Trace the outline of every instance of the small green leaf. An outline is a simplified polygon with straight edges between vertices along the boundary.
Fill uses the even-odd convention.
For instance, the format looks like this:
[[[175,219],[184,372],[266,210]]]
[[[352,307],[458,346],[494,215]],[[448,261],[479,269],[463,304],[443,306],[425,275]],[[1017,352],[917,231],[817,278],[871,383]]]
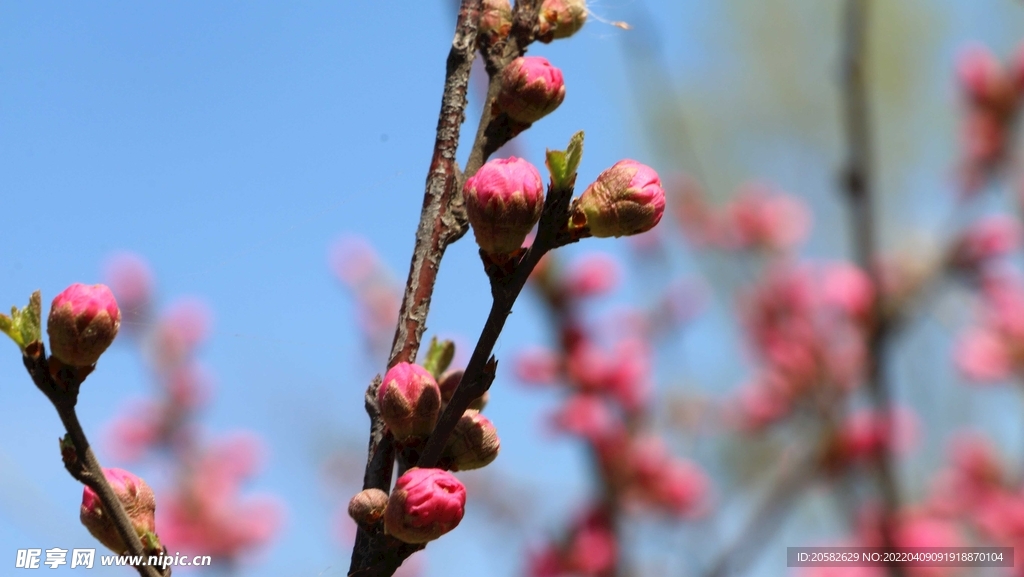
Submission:
[[[567,171],[566,155],[564,151],[554,150],[546,150],[546,165],[551,176],[552,183],[557,187],[562,182],[564,182]]]
[[[567,170],[574,180],[582,158],[584,135],[584,131],[579,131],[571,137],[566,153]]]
[[[454,358],[455,350],[455,346],[454,342],[450,340],[438,341],[437,337],[432,337],[423,366],[429,372],[438,380],[441,374],[448,368]]]
[[[12,306],[10,317],[0,314],[0,330],[13,340],[23,351],[27,345],[41,339],[41,295],[39,291],[35,291],[30,298],[28,305],[20,310]]]
[[[566,151],[548,150],[546,154],[546,164],[549,170],[553,187],[560,189],[570,188],[574,185],[577,171],[582,155],[584,133],[580,130],[571,138]]]

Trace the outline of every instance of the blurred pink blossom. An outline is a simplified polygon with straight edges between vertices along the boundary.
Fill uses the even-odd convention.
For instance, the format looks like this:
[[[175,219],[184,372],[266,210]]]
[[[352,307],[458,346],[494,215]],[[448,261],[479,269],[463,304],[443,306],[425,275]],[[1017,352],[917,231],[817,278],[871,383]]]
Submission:
[[[160,441],[164,422],[161,406],[153,402],[147,400],[129,403],[117,418],[108,424],[105,436],[106,446],[116,460],[127,462],[136,461],[147,451]]]
[[[584,298],[602,295],[614,289],[619,280],[620,272],[616,261],[608,255],[600,253],[590,253],[576,260],[570,269],[565,282],[565,289],[572,298]]]
[[[1020,223],[1016,219],[1004,214],[997,214],[980,219],[963,232],[955,242],[952,251],[951,261],[954,266],[967,270],[978,270],[990,260],[1006,255],[1017,249],[1020,244],[1022,231]]]
[[[561,368],[560,358],[552,351],[541,347],[534,347],[518,353],[514,361],[514,371],[518,379],[525,383],[547,385],[554,383],[558,379]]]
[[[561,431],[583,437],[594,442],[598,442],[608,436],[623,432],[621,422],[610,409],[605,401],[596,395],[576,394],[567,399],[561,408],[553,415],[552,422]]]
[[[260,441],[252,434],[235,434],[221,440],[206,449],[192,467],[187,478],[169,494],[161,495],[158,523],[162,540],[168,547],[203,554],[234,557],[266,544],[279,529],[283,518],[283,507],[276,499],[262,495],[243,497],[239,495],[243,482],[258,470],[261,459]]]
[[[132,253],[125,252],[113,255],[106,261],[104,277],[107,285],[111,288],[118,302],[124,316],[124,323],[129,330],[136,330],[133,323],[144,321],[152,301],[154,289],[154,278],[149,264],[139,255]]]
[[[211,315],[208,307],[199,299],[182,299],[168,307],[160,318],[156,327],[150,336],[148,350],[154,361],[161,369],[168,370],[184,363],[194,350],[207,336],[210,327]]]
[[[788,250],[803,241],[809,232],[811,225],[811,213],[803,202],[793,196],[783,193],[764,183],[752,182],[741,185],[734,199],[727,205],[724,223],[723,237],[726,247],[736,249],[763,248],[773,250]]]
[[[971,328],[961,335],[957,343],[955,351],[955,361],[957,366],[966,378],[975,382],[995,382],[1004,380],[1010,376],[1012,368],[1009,349],[1004,341],[993,331],[983,328]]]

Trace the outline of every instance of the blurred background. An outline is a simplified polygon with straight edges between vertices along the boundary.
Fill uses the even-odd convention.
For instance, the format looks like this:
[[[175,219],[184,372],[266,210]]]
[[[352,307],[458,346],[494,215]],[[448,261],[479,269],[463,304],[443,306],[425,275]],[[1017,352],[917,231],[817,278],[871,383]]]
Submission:
[[[42,290],[44,306],[70,283],[122,282],[141,291],[139,308],[125,308],[123,333],[83,386],[78,413],[105,466],[128,466],[165,495],[180,474],[167,452],[131,453],[127,436],[145,445],[144,416],[170,378],[161,366],[161,330],[181,330],[191,368],[189,437],[243,461],[230,483],[257,532],[239,538],[235,575],[346,575],[353,531],[343,507],[360,486],[367,431],[362,392],[386,362],[379,343],[393,300],[406,275],[431,151],[455,13],[453,2],[419,3],[102,3],[0,2],[0,304],[23,306],[33,290]],[[703,575],[757,508],[775,460],[801,430],[798,424],[763,436],[713,420],[762,363],[749,349],[736,299],[760,277],[758,256],[696,246],[678,209],[694,188],[708,205],[724,205],[749,181],[765,182],[799,201],[812,217],[785,259],[849,260],[852,234],[839,176],[846,154],[841,97],[842,2],[815,0],[720,1],[604,0],[590,3],[588,24],[570,39],[530,47],[563,70],[568,93],[564,105],[505,148],[541,166],[545,148],[563,148],[576,130],[586,131],[581,185],[623,157],[653,165],[674,193],[658,233],[647,240],[590,239],[558,251],[565,264],[595,251],[616,259],[620,284],[586,307],[589,318],[605,318],[627,308],[657,310],[669,290],[681,300],[671,330],[662,331],[651,352],[653,399],[647,421],[674,453],[697,463],[709,478],[706,513],[684,521],[639,516],[619,538],[634,575]],[[978,43],[1008,63],[1024,36],[1024,5],[1010,0],[871,1],[867,65],[875,143],[878,236],[881,249],[922,264],[971,221],[993,213],[1014,214],[1020,180],[1001,173],[967,196],[961,178],[964,99],[957,75],[958,54]],[[501,434],[502,453],[492,467],[466,475],[470,509],[462,526],[412,559],[420,576],[540,575],[527,554],[557,536],[592,497],[596,486],[584,444],[556,432],[549,417],[564,395],[557,389],[524,386],[514,369],[519,353],[556,344],[543,300],[528,291],[518,303],[494,352],[502,362],[487,411]],[[888,349],[886,371],[896,400],[916,413],[916,442],[898,461],[904,502],[922,502],[947,459],[950,436],[965,426],[984,431],[1001,455],[1024,455],[1021,392],[1014,386],[967,386],[953,358],[958,334],[975,320],[973,288],[941,279]],[[0,356],[0,561],[12,568],[17,548],[97,547],[77,519],[82,487],[62,470],[56,439],[63,433],[54,409],[31,384],[13,343]],[[779,522],[743,575],[785,575],[785,546],[833,544],[851,535],[851,516],[835,503],[834,491],[871,494],[870,475],[850,474],[841,488],[815,483]],[[464,364],[489,308],[489,293],[474,243],[468,237],[447,250],[426,332],[453,339]],[[480,116],[480,85],[470,95],[461,159]],[[97,575],[129,574],[127,569],[93,569]]]

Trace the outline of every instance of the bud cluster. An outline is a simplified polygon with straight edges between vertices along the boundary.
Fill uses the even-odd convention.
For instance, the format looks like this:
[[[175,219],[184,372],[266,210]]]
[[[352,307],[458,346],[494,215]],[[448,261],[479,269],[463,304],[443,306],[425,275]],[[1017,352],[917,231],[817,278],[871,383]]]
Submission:
[[[494,424],[480,413],[486,401],[486,395],[476,399],[462,416],[446,443],[437,468],[412,468],[399,478],[390,496],[377,489],[367,489],[354,496],[349,504],[348,513],[360,525],[369,527],[383,521],[387,534],[407,543],[424,543],[438,538],[458,525],[463,515],[465,500],[465,487],[449,472],[481,468],[493,462],[498,455],[500,444]],[[433,431],[441,410],[447,406],[461,382],[464,370],[447,369],[454,352],[451,341],[439,345],[433,341],[425,363],[430,369],[411,363],[398,363],[387,372],[377,392],[377,399],[382,419],[400,447],[415,451]],[[435,349],[449,349],[434,357]]]
[[[968,48],[961,54],[957,64],[957,73],[966,104],[966,113],[962,124],[963,172],[965,193],[973,193],[983,185],[986,177],[991,174],[1007,159],[1009,147],[1013,140],[1013,128],[1021,107],[1021,98],[1024,93],[1024,44],[1019,48],[1009,63],[1002,63],[987,47],[976,45]]]

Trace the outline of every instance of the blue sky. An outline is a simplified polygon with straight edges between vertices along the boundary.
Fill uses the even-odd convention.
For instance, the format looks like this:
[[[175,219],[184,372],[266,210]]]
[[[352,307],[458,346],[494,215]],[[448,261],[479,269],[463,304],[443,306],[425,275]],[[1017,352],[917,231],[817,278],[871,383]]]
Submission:
[[[334,537],[334,520],[348,488],[330,488],[319,469],[335,443],[350,448],[364,446],[363,390],[376,368],[364,359],[351,302],[328,271],[330,245],[344,233],[367,236],[401,280],[405,275],[431,150],[453,18],[448,2],[382,3],[224,3],[190,2],[60,4],[4,2],[0,9],[0,205],[2,224],[0,303],[22,305],[32,290],[41,289],[46,304],[70,282],[101,282],[102,264],[115,251],[130,250],[147,258],[155,271],[161,304],[189,295],[204,299],[214,312],[213,331],[201,359],[216,377],[216,398],[202,418],[213,434],[244,428],[259,432],[268,443],[268,466],[251,487],[281,496],[290,511],[282,534],[248,575],[344,575],[347,553]],[[63,471],[53,442],[61,432],[56,414],[29,382],[13,345],[6,345],[0,363],[0,564],[12,562],[17,547],[90,546],[94,542],[76,520],[81,488]],[[642,154],[621,111],[630,98],[622,83],[617,29],[594,21],[573,40],[534,48],[563,69],[569,89],[565,105],[523,139],[527,158],[540,165],[544,147],[563,147],[574,130],[588,132],[581,178],[589,178],[622,157]],[[580,492],[579,456],[567,442],[549,450],[551,470],[523,467],[549,439],[536,432],[545,396],[517,389],[509,377],[495,386],[492,416],[502,433],[504,450],[495,467],[516,477]],[[471,240],[453,246],[444,262],[429,330],[473,340],[488,307],[488,292]],[[84,387],[79,407],[84,426],[95,438],[125,400],[150,391],[144,367],[128,346],[114,344]],[[517,309],[496,352],[506,355],[545,336],[537,305],[526,299]],[[430,575],[463,547],[484,564],[495,543],[454,536],[431,549]],[[486,573],[511,574],[519,551],[506,550]],[[471,135],[480,111],[471,106],[467,123]],[[604,16],[617,20],[622,6],[611,5]],[[467,566],[446,575],[478,574]]]
[[[201,359],[216,377],[215,400],[202,417],[213,435],[243,428],[260,432],[268,444],[268,467],[251,488],[279,495],[288,506],[288,520],[278,540],[245,575],[344,575],[348,551],[334,538],[335,517],[354,487],[333,487],[323,479],[324,458],[338,448],[359,451],[365,442],[362,390],[379,367],[365,360],[351,303],[328,269],[328,249],[343,234],[366,236],[401,280],[405,278],[434,135],[446,58],[454,21],[450,2],[183,2],[115,3],[0,2],[0,306],[22,305],[33,290],[42,289],[45,304],[71,282],[100,282],[103,262],[115,251],[132,250],[152,263],[162,304],[190,295],[204,299],[213,311],[213,331]],[[646,138],[622,45],[623,35],[657,32],[664,54],[684,91],[708,178],[721,198],[750,174],[764,175],[809,200],[825,224],[843,219],[833,190],[838,121],[825,104],[826,123],[798,136],[785,131],[785,106],[748,87],[759,70],[742,67],[748,39],[735,31],[731,13],[697,0],[647,2],[656,18],[628,33],[593,18],[575,38],[531,49],[564,70],[567,101],[521,139],[526,158],[541,166],[545,147],[561,148],[577,129],[587,132],[581,182],[622,158],[633,157],[668,173],[665,155]],[[55,413],[29,381],[13,344],[0,346],[0,568],[22,547],[90,547],[95,543],[77,521],[81,487],[62,470],[55,441],[62,432]],[[924,225],[950,205],[932,199],[950,192],[944,178],[954,145],[949,70],[954,50],[967,39],[980,38],[1005,54],[1020,37],[1004,8],[950,0],[947,20],[935,23],[941,39],[927,44],[925,81],[909,99],[880,107],[880,138],[922,133],[924,143],[908,166],[882,166],[882,180],[893,191],[892,215],[920,206]],[[492,469],[525,486],[547,487],[536,517],[537,527],[548,528],[585,498],[585,462],[577,446],[545,436],[538,427],[553,395],[521,389],[508,374],[513,352],[547,339],[538,303],[526,297],[517,306],[495,352],[507,362],[494,387],[489,413],[502,435],[502,454]],[[439,279],[428,331],[473,342],[489,305],[488,289],[471,240],[450,248]],[[462,527],[429,548],[427,575],[515,575],[521,551],[518,536],[480,530],[487,521],[471,513]],[[85,385],[79,407],[83,423],[95,438],[128,398],[150,391],[143,365],[129,347],[115,343]],[[735,331],[718,310],[696,326],[690,378],[734,383],[744,373],[730,353]],[[808,12],[799,29],[829,41],[802,78],[830,100],[835,36]],[[636,20],[637,0],[591,2],[594,13],[609,21]],[[835,255],[845,248],[827,229],[809,244],[814,255]],[[593,240],[566,252],[594,249],[624,255],[621,243]],[[480,112],[472,98],[465,125],[471,135]],[[692,274],[694,262],[683,255],[678,268]],[[730,156],[719,163],[707,161],[725,150]],[[809,8],[823,5],[810,0],[790,4]]]

